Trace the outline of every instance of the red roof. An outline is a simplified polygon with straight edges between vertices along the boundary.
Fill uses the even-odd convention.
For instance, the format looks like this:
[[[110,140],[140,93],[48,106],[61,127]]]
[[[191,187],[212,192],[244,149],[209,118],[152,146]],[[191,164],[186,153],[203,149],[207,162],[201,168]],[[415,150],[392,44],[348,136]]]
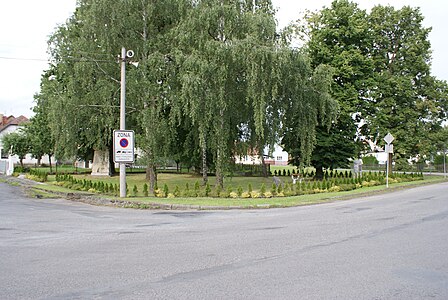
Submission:
[[[18,126],[28,122],[29,120],[28,118],[22,115],[16,118],[17,117],[12,116],[12,115],[8,117],[6,116],[0,115],[1,116],[0,121],[0,132],[7,127],[11,125],[16,125]]]

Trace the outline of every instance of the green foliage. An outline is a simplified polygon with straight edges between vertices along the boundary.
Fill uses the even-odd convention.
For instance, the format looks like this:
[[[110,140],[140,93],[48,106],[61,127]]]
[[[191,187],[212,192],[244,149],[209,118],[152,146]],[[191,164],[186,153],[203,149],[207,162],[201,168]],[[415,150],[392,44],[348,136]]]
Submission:
[[[260,192],[260,193],[264,195],[266,192],[266,187],[264,183],[261,185]]]
[[[238,186],[237,191],[238,196],[241,197],[242,193],[243,193],[243,188],[240,186]]]
[[[272,183],[271,188],[271,193],[273,196],[277,195],[277,187],[275,183]]]
[[[222,192],[222,187],[220,185],[216,185],[215,188],[216,197],[220,197]]]
[[[205,196],[207,197],[209,196],[211,192],[211,188],[208,182],[205,187]]]
[[[364,156],[362,159],[364,165],[378,165],[379,162],[378,161],[376,157],[374,156]]]
[[[167,197],[169,193],[169,189],[167,184],[164,184],[163,189],[164,196]]]
[[[3,136],[1,141],[3,146],[4,151],[12,151],[12,155],[18,155],[22,169],[23,167],[23,160],[30,150],[30,143],[29,139],[24,131],[18,130],[19,131],[12,132]]]
[[[179,186],[177,184],[174,191],[174,196],[177,197],[179,197],[181,195]],[[206,195],[207,196],[208,196],[207,192]]]
[[[138,189],[136,185],[134,185],[133,188],[132,193],[134,194],[131,194],[135,197],[137,197],[138,193]]]
[[[300,33],[306,33],[310,38],[308,47],[312,65],[326,64],[333,67],[334,73],[331,94],[340,104],[340,113],[338,121],[331,126],[330,131],[318,130],[316,147],[313,152],[312,164],[318,170],[322,167],[347,167],[348,158],[356,157],[362,148],[357,134],[373,141],[389,132],[401,138],[394,142],[397,165],[404,167],[408,159],[420,153],[430,151],[433,136],[442,130],[441,123],[446,117],[447,84],[434,78],[430,73],[430,64],[431,54],[428,36],[430,29],[423,27],[423,17],[419,9],[406,6],[400,9],[389,6],[376,6],[368,13],[353,2],[345,0],[335,0],[330,6],[315,13],[308,14],[306,27],[296,27]],[[286,135],[284,140],[288,150],[293,156],[297,166],[300,162],[296,153],[301,146],[294,139],[294,135],[290,136]],[[357,133],[359,123],[364,124]],[[381,138],[379,144],[383,143]]]
[[[144,197],[148,197],[149,193],[148,191],[148,187],[147,183],[144,183],[143,188],[143,193]]]

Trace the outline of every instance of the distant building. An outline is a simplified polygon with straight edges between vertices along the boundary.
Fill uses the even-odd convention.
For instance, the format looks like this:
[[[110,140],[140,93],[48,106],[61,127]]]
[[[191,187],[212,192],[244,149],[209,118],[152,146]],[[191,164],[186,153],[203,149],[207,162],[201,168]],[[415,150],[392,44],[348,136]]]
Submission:
[[[8,134],[16,131],[26,123],[29,122],[29,119],[22,115],[17,118],[13,116],[12,115],[8,117],[3,115],[4,114],[0,114],[0,153],[1,159],[8,159],[9,149],[3,149],[2,141],[3,137],[4,136]]]
[[[288,165],[289,154],[285,151],[279,145],[275,145],[272,155],[264,154],[265,163],[272,165],[280,165],[284,166]],[[261,165],[261,160],[260,155],[256,152],[251,152],[244,156],[239,156],[235,157],[235,163],[240,164],[248,164]],[[264,153],[268,153],[268,149],[265,149]]]
[[[3,136],[16,131],[24,127],[25,124],[29,122],[28,118],[22,115],[17,118],[13,116],[5,116],[2,114],[0,114],[0,159],[4,160],[8,159],[9,155],[9,149],[4,149],[2,143]],[[37,164],[37,159],[32,158],[32,154],[27,154],[23,162],[26,165],[33,165]],[[49,163],[48,156],[46,155],[41,159],[41,163],[47,164]],[[15,155],[12,159],[15,166],[19,163],[19,158]]]
[[[272,165],[277,165],[284,166],[288,165],[289,157],[289,153],[283,150],[281,146],[276,144],[275,146],[274,144],[274,150],[271,156],[269,156],[265,159],[265,163]]]

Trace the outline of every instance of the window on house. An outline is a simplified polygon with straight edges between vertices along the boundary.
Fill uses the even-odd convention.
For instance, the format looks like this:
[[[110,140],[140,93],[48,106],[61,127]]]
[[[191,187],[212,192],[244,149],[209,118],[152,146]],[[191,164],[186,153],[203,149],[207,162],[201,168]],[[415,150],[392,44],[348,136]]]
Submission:
[[[6,159],[8,158],[8,154],[7,151],[3,150],[5,149],[0,148],[1,157],[0,158],[2,159]]]
[[[278,161],[282,161],[282,156],[277,156],[276,160]]]

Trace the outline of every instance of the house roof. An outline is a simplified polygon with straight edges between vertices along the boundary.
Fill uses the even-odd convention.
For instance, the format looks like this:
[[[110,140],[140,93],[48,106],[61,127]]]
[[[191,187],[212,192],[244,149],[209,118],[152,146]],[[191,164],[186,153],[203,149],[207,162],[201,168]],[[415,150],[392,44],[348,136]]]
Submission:
[[[12,125],[14,125],[19,126],[24,124],[25,123],[29,122],[29,119],[26,117],[22,115],[18,117],[17,118],[11,115],[12,116],[7,117],[0,114],[0,132],[1,132],[8,127]]]

